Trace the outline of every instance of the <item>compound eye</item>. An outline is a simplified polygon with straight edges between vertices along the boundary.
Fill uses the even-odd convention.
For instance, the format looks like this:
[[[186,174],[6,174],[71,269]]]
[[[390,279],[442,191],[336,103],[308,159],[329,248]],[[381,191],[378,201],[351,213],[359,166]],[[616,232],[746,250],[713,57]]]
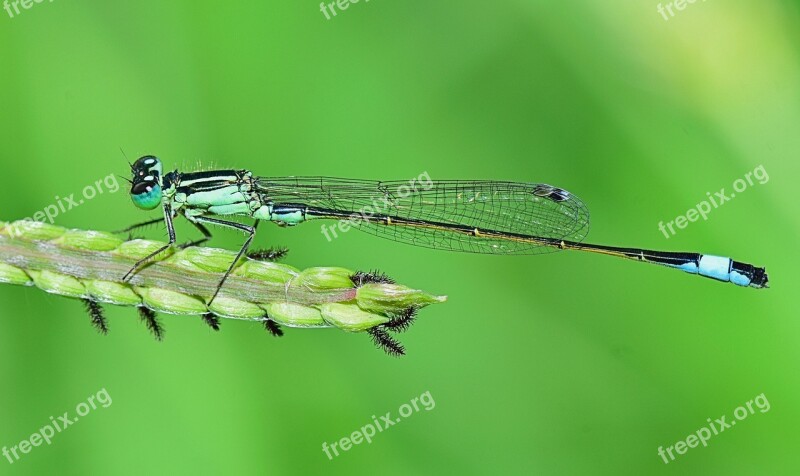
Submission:
[[[154,182],[145,181],[143,182],[135,183],[131,189],[131,194],[135,195],[139,195],[151,193],[156,186],[158,185]]]
[[[147,170],[152,168],[155,166],[160,165],[160,162],[158,158],[154,156],[143,156],[136,160],[133,165],[134,168]]]
[[[162,197],[162,191],[158,183],[149,181],[142,181],[134,184],[131,189],[131,199],[138,208],[145,210],[151,210],[155,208],[160,204]]]
[[[131,167],[134,178],[135,180],[138,176],[140,178],[150,175],[162,176],[162,165],[159,159],[154,156],[143,156],[134,162]]]

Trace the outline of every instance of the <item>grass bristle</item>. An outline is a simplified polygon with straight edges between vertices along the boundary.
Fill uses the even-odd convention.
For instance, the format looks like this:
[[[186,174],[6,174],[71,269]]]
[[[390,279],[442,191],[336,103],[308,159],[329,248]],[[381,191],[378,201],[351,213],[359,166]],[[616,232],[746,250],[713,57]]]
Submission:
[[[274,248],[270,248],[262,250],[255,250],[247,254],[248,258],[259,261],[277,261],[283,259],[288,253],[288,248],[282,247],[278,247]]]
[[[378,270],[367,271],[369,272],[358,271],[349,277],[356,287],[360,287],[366,284],[373,283],[380,283],[395,284],[395,281],[384,273]]]
[[[396,316],[390,321],[382,326],[383,327],[393,332],[400,333],[406,331],[415,321],[416,315],[419,309],[419,308],[413,306],[406,309],[400,314]]]
[[[158,320],[155,312],[149,308],[143,307],[139,307],[138,310],[141,322],[142,320],[158,342],[159,341],[163,341],[164,330]]]
[[[107,335],[108,331],[108,326],[107,321],[103,313],[103,309],[97,301],[85,299],[83,301],[91,318],[92,324],[102,335]]]
[[[220,331],[220,322],[219,317],[214,314],[209,312],[202,315],[201,317],[204,322],[215,331]]]
[[[270,319],[265,319],[263,322],[266,330],[272,335],[276,337],[280,337],[284,335],[284,333],[279,324],[274,321]]]
[[[383,329],[378,326],[367,331],[370,335],[375,345],[385,351],[389,355],[397,357],[405,355],[405,349],[400,343],[393,338]]]

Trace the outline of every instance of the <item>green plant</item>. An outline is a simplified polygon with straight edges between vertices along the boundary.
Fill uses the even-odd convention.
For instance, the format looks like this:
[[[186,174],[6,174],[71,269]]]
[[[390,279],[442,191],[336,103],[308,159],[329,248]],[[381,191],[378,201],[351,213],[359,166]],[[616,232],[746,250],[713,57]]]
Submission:
[[[198,315],[215,330],[219,330],[219,318],[262,321],[268,331],[277,336],[282,335],[281,325],[292,327],[334,327],[350,332],[367,332],[376,344],[392,355],[404,355],[404,348],[388,332],[403,332],[411,324],[418,310],[427,305],[445,301],[446,297],[433,295],[398,284],[379,272],[358,272],[336,267],[314,267],[302,271],[285,264],[249,258],[242,259],[211,306],[206,303],[214,293],[220,274],[226,270],[236,253],[226,250],[202,247],[192,247],[165,251],[127,283],[121,278],[134,262],[162,246],[161,242],[146,240],[125,241],[110,233],[69,229],[34,221],[18,221],[13,223],[0,222],[0,283],[36,286],[46,292],[83,300],[95,326],[104,334],[109,329],[100,304],[108,304],[137,307],[141,318],[159,341],[164,335],[155,313]],[[265,257],[273,254],[256,252],[250,256]]]

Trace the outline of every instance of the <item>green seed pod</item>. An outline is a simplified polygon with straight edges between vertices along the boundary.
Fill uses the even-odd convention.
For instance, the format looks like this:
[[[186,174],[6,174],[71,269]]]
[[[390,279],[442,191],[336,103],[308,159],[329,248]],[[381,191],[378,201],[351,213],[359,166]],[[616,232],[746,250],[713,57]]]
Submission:
[[[20,285],[27,285],[32,283],[31,278],[22,270],[14,266],[3,263],[0,263],[0,283],[4,283]]]
[[[45,241],[54,239],[60,236],[66,232],[64,228],[42,222],[27,220],[19,220],[8,225],[3,229],[2,234],[13,237],[18,237],[25,240],[32,241]]]
[[[299,270],[291,266],[278,263],[249,260],[234,270],[233,275],[235,275],[266,282],[283,285],[291,280],[300,274]]]
[[[65,248],[95,251],[110,251],[119,247],[124,241],[112,234],[103,232],[75,230],[70,230],[52,242]]]
[[[262,308],[255,304],[244,301],[223,296],[218,296],[208,309],[218,316],[241,319],[255,319],[264,317],[265,313]]]
[[[353,272],[344,268],[332,267],[317,267],[307,269],[300,273],[290,285],[295,286],[302,287],[311,291],[319,291],[332,289],[353,288],[354,285],[350,278]]]
[[[144,258],[162,247],[165,243],[149,240],[136,239],[122,243],[114,252],[112,253],[121,257],[137,260]],[[165,258],[174,253],[174,250],[169,249],[160,255],[161,259]]]
[[[363,331],[388,322],[392,319],[385,316],[370,313],[364,311],[354,304],[328,303],[319,306],[323,319],[330,324],[345,331],[354,332]]]
[[[199,298],[164,289],[135,287],[135,291],[142,297],[142,301],[146,306],[155,311],[173,314],[205,314],[208,310],[205,302]]]
[[[236,255],[236,253],[230,251],[212,248],[198,247],[191,247],[179,251],[165,261],[169,263],[188,270],[199,270],[211,273],[222,273],[227,271]]]
[[[87,292],[84,286],[77,278],[70,276],[50,271],[31,271],[30,274],[36,286],[49,293],[72,297],[81,297],[86,296]]]
[[[320,327],[328,325],[322,317],[321,312],[317,309],[293,303],[285,302],[267,304],[262,306],[266,311],[269,317],[276,322],[292,327]]]
[[[422,307],[427,305],[446,301],[446,296],[435,296],[419,290],[412,289],[402,285],[383,283],[370,283],[358,288],[356,298],[359,307],[365,310],[385,314],[392,314],[400,312],[411,307]]]
[[[90,296],[98,301],[119,305],[135,306],[141,304],[142,298],[134,292],[129,285],[114,282],[97,280],[85,280],[84,284],[87,292]]]

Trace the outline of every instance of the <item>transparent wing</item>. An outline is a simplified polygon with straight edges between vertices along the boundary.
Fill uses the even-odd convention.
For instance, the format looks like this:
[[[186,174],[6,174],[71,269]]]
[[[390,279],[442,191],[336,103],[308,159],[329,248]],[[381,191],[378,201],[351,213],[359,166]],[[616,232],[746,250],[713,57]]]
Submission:
[[[367,233],[397,241],[430,248],[493,254],[536,254],[558,250],[550,246],[512,238],[515,234],[556,240],[583,241],[589,229],[589,213],[583,202],[569,192],[550,185],[492,181],[459,181],[453,180],[425,182],[393,181],[375,181],[321,177],[256,178],[256,187],[265,203],[309,206],[309,219],[319,210],[327,210],[352,216],[351,225]],[[493,237],[479,233],[488,230],[509,234],[509,237]],[[464,227],[480,230],[474,235],[464,232]]]

